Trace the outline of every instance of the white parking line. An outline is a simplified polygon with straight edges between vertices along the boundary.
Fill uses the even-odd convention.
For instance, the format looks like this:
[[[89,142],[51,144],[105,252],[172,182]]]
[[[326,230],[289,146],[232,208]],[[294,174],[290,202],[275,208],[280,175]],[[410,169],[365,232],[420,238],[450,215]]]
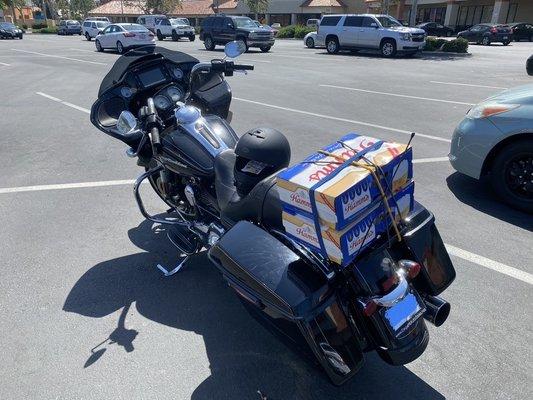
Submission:
[[[346,87],[331,85],[326,85],[322,84],[321,87],[326,87],[344,90],[361,92],[388,96],[406,98],[420,100],[438,102],[451,104],[466,105],[471,106],[476,104],[471,103],[452,101],[439,99],[422,97],[406,95],[401,94],[384,92],[368,90],[363,89]]]
[[[81,183],[57,184],[44,185],[28,186],[18,187],[4,188],[0,188],[0,194],[37,191],[58,190],[66,189],[87,188],[108,186],[127,185],[133,184],[136,181],[132,180],[113,180],[111,181],[83,182]]]
[[[430,83],[448,85],[455,85],[459,86],[476,87],[482,88],[499,89],[509,89],[506,87],[490,86],[482,85],[470,84],[460,83],[448,82],[434,81],[430,81]]]
[[[36,92],[36,94],[49,99],[53,101],[58,102],[64,105],[83,112],[89,114],[90,114],[90,110],[87,109],[68,102],[62,100],[42,92]]]
[[[6,63],[0,62],[0,65],[6,66],[10,66],[11,65]]]
[[[421,163],[425,163],[442,162],[449,161],[448,157],[436,157],[432,158],[428,158],[414,159],[413,162],[414,164]]]
[[[12,51],[21,52],[25,53],[38,55],[46,57],[64,59],[72,61],[100,65],[106,65],[108,64],[104,63],[93,61],[84,60],[73,58],[62,56],[57,55],[53,55],[42,53],[24,50],[18,49],[11,49]]]
[[[86,52],[94,54],[96,53],[96,50],[89,50],[83,49],[69,48],[69,50],[84,52]]]
[[[533,286],[533,275],[524,271],[518,269],[470,252],[448,244],[446,244],[446,248],[450,254],[457,257],[495,271],[509,276],[529,284]]]
[[[301,110],[285,107],[278,106],[266,103],[235,97],[232,98],[235,100],[258,105],[262,106],[296,113],[315,117],[343,122],[364,126],[381,129],[389,131],[396,132],[404,134],[411,135],[412,131],[403,130],[370,123],[366,122],[337,117]],[[417,132],[416,136],[443,142],[450,143],[452,140],[441,137],[418,133]]]

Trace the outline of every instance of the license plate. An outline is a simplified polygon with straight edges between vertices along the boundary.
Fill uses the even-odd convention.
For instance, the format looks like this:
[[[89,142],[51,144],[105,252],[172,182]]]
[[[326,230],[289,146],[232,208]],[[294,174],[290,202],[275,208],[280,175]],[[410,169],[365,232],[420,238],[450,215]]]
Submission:
[[[506,40],[508,39],[508,36],[504,36],[503,39]]]
[[[385,308],[381,310],[382,316],[392,333],[397,336],[401,335],[406,330],[420,317],[421,317],[425,309],[418,297],[412,293],[408,293],[403,299],[389,308]]]

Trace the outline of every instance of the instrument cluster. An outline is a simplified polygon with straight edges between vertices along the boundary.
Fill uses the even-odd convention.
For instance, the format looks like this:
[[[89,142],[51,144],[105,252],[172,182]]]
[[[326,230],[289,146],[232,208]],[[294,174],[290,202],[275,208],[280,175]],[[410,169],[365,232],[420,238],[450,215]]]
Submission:
[[[185,90],[179,85],[172,85],[162,89],[155,95],[154,99],[154,103],[156,107],[159,111],[166,111],[178,102],[185,100]]]

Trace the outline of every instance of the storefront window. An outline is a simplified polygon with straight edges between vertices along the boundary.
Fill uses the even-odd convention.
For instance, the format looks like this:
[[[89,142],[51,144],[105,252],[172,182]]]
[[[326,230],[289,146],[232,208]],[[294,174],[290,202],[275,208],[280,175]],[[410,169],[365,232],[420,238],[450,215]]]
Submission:
[[[507,23],[515,22],[516,14],[517,14],[518,4],[514,3],[512,4],[510,4],[507,15],[506,20]]]

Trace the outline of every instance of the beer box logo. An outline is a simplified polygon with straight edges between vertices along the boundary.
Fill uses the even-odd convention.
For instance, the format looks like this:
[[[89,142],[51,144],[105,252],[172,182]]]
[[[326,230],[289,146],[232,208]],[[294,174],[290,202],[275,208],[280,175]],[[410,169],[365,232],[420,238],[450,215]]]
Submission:
[[[349,217],[359,211],[371,202],[370,187],[369,183],[365,180],[351,188],[351,189],[342,196],[343,209],[342,209],[344,217]]]
[[[300,189],[290,194],[290,202],[300,207],[308,209],[311,209],[311,205],[309,197],[307,191]]]
[[[348,253],[352,254],[356,251],[362,246],[366,243],[368,243],[374,239],[376,235],[375,228],[370,219],[366,219],[355,226],[347,235]]]
[[[296,229],[296,234],[301,237],[309,241],[318,246],[319,246],[318,238],[316,236],[316,232],[306,225],[303,226]]]

